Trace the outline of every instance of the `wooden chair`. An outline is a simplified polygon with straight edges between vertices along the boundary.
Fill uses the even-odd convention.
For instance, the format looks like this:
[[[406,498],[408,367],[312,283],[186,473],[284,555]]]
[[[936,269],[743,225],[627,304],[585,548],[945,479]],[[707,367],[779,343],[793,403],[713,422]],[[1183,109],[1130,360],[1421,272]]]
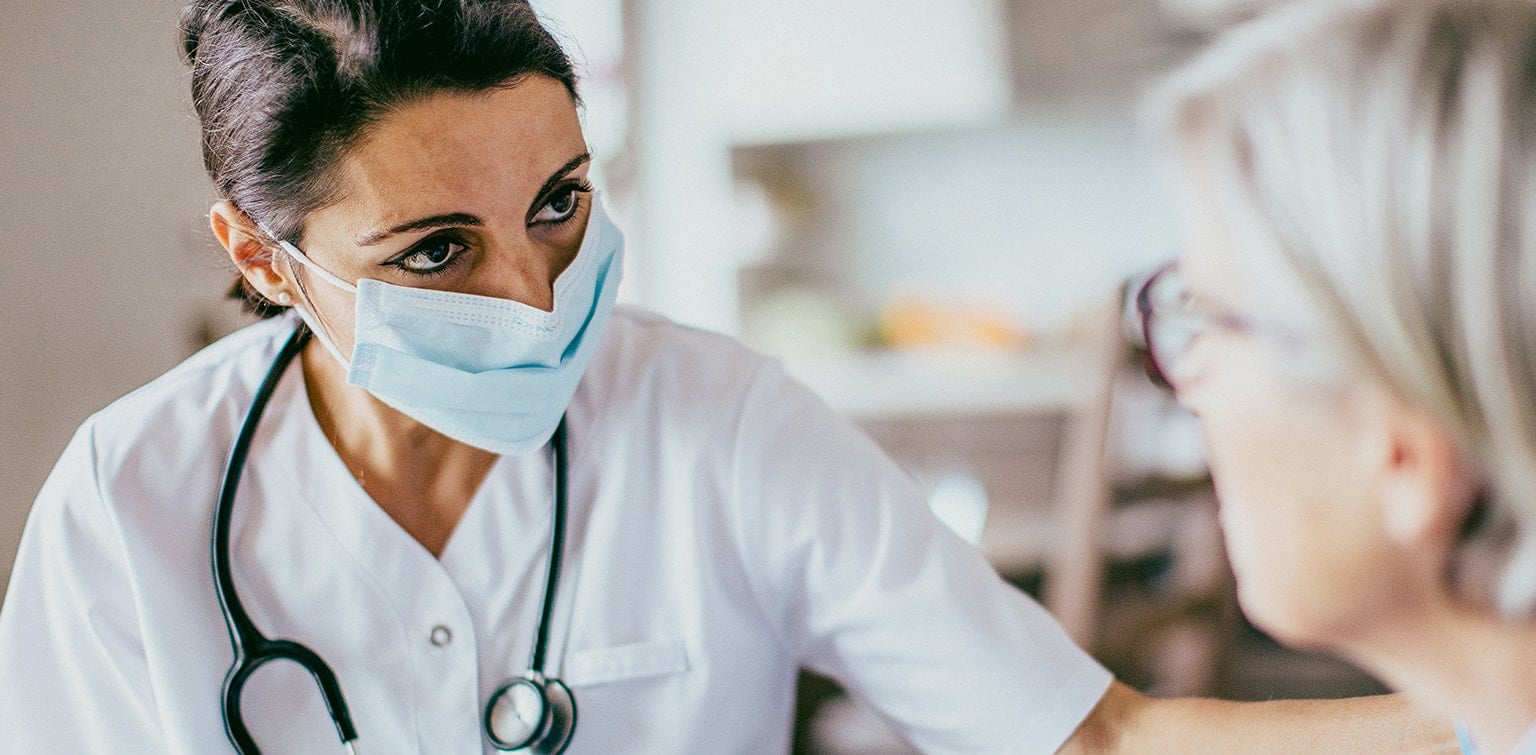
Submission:
[[[1059,545],[1046,555],[1042,600],[1076,641],[1129,680],[1158,693],[1185,695],[1213,694],[1220,688],[1238,624],[1235,594],[1216,518],[1216,504],[1208,476],[1199,462],[1178,470],[1135,462],[1137,447],[1127,445],[1131,424],[1148,439],[1158,438],[1158,418],[1179,419],[1179,411],[1153,386],[1141,367],[1144,354],[1122,326],[1126,288],[1104,312],[1095,333],[1098,343],[1094,389],[1088,400],[1068,417],[1055,487]],[[1117,566],[1157,564],[1151,576]],[[1137,403],[1162,402],[1153,412],[1132,412]]]

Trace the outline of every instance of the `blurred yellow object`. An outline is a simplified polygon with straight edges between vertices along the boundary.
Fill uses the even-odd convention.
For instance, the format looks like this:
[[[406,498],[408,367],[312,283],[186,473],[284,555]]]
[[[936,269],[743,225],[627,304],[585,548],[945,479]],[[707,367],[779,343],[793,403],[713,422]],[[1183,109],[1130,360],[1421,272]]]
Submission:
[[[941,303],[915,297],[902,297],[891,300],[882,309],[879,325],[880,339],[886,345],[895,348],[913,348],[937,346],[961,346],[1003,349],[1020,349],[1028,347],[1033,340],[1030,331],[1016,323],[1010,315],[997,309],[975,304]]]

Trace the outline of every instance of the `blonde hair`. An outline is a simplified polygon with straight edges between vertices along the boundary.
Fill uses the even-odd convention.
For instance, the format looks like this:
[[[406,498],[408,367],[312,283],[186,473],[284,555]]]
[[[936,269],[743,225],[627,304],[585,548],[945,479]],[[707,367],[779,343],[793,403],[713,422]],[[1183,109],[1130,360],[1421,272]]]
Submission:
[[[1483,468],[1488,486],[1450,565],[1457,592],[1492,600],[1505,615],[1536,615],[1536,3],[1528,0],[1337,0],[1291,5],[1232,33],[1164,85],[1154,115],[1186,171],[1207,180],[1187,190],[1236,237],[1234,252],[1287,277],[1312,309],[1322,338],[1409,403],[1431,414]]]

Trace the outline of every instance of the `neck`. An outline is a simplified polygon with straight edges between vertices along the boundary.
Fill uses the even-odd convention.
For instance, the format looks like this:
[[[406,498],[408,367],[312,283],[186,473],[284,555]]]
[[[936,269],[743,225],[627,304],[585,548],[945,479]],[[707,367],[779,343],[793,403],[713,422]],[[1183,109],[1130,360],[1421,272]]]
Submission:
[[[496,454],[450,439],[383,403],[363,389],[345,383],[345,369],[318,343],[312,341],[305,349],[302,361],[311,408],[320,428],[362,488],[390,516],[434,555],[439,555],[465,509],[497,458]]]
[[[1510,753],[1536,721],[1536,656],[1536,624],[1520,621],[1501,622],[1490,614],[1442,601],[1411,621],[1399,621],[1347,646],[1344,653],[1379,674],[1385,682],[1436,711],[1453,716],[1468,726],[1483,752]]]

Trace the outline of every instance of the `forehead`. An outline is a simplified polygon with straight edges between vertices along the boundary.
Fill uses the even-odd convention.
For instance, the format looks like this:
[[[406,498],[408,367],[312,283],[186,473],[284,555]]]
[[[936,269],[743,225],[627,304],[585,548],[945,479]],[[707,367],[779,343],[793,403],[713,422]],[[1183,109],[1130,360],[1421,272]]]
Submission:
[[[1185,176],[1187,183],[1183,199],[1184,239],[1180,257],[1180,271],[1190,290],[1203,298],[1230,304],[1233,299],[1242,297],[1244,288],[1235,255],[1239,253],[1230,225],[1211,198],[1214,192],[1209,177],[1199,170]]]
[[[1241,311],[1248,318],[1283,323],[1299,329],[1314,324],[1315,306],[1268,219],[1257,209],[1244,185],[1221,185],[1204,163],[1186,171],[1186,189],[1184,198],[1185,234],[1180,267],[1189,289],[1199,297]]]
[[[450,212],[475,211],[467,206],[494,194],[504,203],[509,199],[534,200],[532,195],[553,172],[586,149],[574,102],[562,83],[544,76],[530,76],[509,87],[474,93],[439,92],[397,108],[379,120],[341,162],[340,171],[342,215],[355,215],[359,209],[371,217],[358,220],[369,225],[437,211]]]
[[[1210,217],[1193,217],[1186,224],[1186,236],[1180,259],[1180,271],[1191,290],[1208,296],[1235,295],[1238,281],[1237,267],[1233,258],[1230,238]]]

